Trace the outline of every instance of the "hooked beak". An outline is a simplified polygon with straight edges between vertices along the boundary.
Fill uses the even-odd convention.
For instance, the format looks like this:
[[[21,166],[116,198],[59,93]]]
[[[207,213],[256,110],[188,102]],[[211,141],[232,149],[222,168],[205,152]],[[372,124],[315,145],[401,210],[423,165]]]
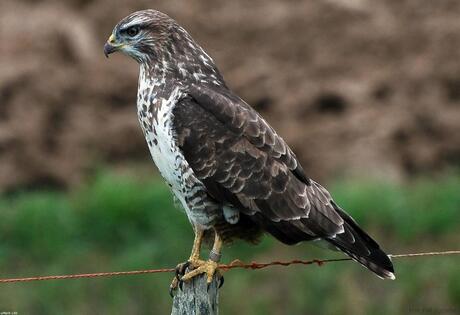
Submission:
[[[110,54],[115,52],[119,50],[123,45],[117,45],[116,43],[115,36],[112,34],[107,41],[104,46],[104,55],[108,58]]]

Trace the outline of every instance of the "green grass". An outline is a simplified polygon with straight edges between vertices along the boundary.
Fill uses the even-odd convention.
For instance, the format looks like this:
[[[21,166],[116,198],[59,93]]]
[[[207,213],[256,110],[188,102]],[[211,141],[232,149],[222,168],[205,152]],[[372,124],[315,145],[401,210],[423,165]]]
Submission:
[[[382,229],[392,231],[399,240],[410,241],[422,236],[429,237],[453,232],[459,228],[460,216],[460,176],[450,176],[439,179],[420,179],[408,185],[370,181],[342,182],[334,185],[332,190],[335,198],[344,209],[348,209],[351,214],[363,225],[374,225]]]
[[[184,214],[173,205],[172,198],[166,186],[158,179],[144,180],[124,175],[102,173],[86,185],[69,193],[48,191],[26,192],[0,198],[0,272],[2,277],[9,277],[170,267],[187,258],[191,246],[192,230]],[[275,268],[259,271],[233,270],[226,274],[226,282],[221,295],[221,314],[368,314],[405,314],[414,309],[460,310],[460,271],[458,257],[394,260],[398,279],[394,281],[382,281],[354,263],[333,263],[320,267],[313,266],[303,267]],[[427,250],[458,249],[460,218],[460,177],[453,175],[434,179],[421,179],[404,185],[365,180],[341,181],[329,186],[337,202],[378,239],[389,252],[407,252]],[[2,284],[0,292],[0,311],[16,311],[20,314],[168,314],[171,302],[167,290],[172,274],[156,274],[113,278],[57,281],[11,284]],[[224,251],[224,261],[230,261],[234,259],[267,261],[277,259],[340,257],[340,254],[323,250],[307,244],[290,247],[282,246],[267,236],[259,246],[236,243]]]

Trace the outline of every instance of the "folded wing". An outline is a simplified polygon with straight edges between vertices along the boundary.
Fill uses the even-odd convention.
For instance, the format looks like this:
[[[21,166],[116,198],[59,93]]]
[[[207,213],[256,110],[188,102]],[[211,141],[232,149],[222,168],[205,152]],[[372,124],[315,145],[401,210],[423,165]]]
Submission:
[[[193,86],[188,94],[174,108],[174,121],[178,142],[188,163],[196,175],[205,185],[210,195],[224,205],[230,205],[250,217],[267,231],[284,243],[291,244],[320,237],[331,237],[344,231],[344,221],[334,208],[330,195],[322,186],[306,177],[304,172],[293,153],[284,141],[268,124],[261,116],[242,100],[228,90],[216,90],[205,87]]]

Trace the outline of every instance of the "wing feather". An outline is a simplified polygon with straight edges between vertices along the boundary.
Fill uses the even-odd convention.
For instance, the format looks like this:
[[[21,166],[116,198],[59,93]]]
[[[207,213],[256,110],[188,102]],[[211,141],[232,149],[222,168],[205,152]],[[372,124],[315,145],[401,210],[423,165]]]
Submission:
[[[210,195],[224,205],[229,205],[249,216],[274,236],[287,243],[294,243],[302,240],[330,236],[343,232],[344,221],[334,208],[330,194],[321,186],[307,177],[293,153],[284,141],[262,117],[247,104],[227,89],[217,90],[201,86],[191,86],[188,94],[174,108],[174,125],[178,141],[185,158],[197,177],[204,183]]]

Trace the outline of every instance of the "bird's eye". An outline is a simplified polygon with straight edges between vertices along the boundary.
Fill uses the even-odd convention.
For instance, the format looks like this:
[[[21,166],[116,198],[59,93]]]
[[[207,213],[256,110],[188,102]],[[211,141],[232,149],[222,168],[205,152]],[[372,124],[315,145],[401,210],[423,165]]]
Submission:
[[[131,26],[133,27],[129,27],[126,31],[126,33],[129,37],[133,37],[136,36],[140,31],[140,27],[138,26]]]

